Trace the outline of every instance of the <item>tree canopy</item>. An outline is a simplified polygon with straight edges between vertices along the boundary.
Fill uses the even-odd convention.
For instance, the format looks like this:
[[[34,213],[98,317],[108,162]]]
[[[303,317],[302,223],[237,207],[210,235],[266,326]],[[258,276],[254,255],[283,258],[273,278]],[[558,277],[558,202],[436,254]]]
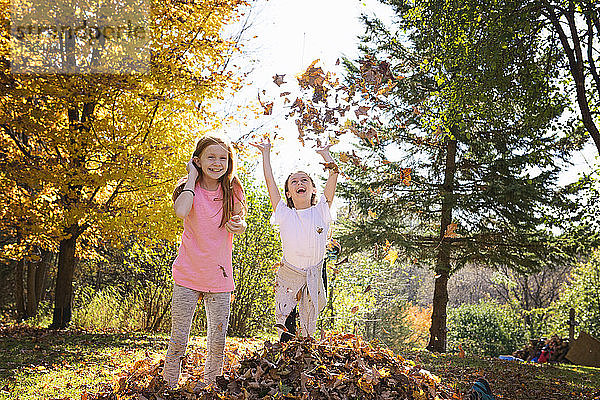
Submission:
[[[568,103],[568,98],[556,89],[556,72],[547,71],[546,64],[554,62],[556,55],[552,48],[545,50],[541,36],[527,35],[536,25],[517,17],[519,4],[503,3],[504,8],[492,7],[492,2],[459,5],[442,2],[415,2],[389,1],[396,11],[397,23],[390,28],[377,19],[363,17],[366,29],[361,46],[362,57],[355,64],[348,62],[348,83],[369,101],[374,115],[360,129],[372,129],[373,134],[362,139],[363,152],[369,155],[361,165],[349,163],[345,172],[350,178],[340,191],[358,209],[344,237],[347,246],[362,247],[388,242],[404,250],[403,255],[431,265],[436,272],[431,333],[428,349],[440,351],[446,350],[446,325],[447,281],[452,271],[468,263],[491,266],[508,266],[519,271],[538,270],[570,256],[556,232],[567,227],[577,205],[557,183],[561,165],[582,142],[580,134],[559,120]]]

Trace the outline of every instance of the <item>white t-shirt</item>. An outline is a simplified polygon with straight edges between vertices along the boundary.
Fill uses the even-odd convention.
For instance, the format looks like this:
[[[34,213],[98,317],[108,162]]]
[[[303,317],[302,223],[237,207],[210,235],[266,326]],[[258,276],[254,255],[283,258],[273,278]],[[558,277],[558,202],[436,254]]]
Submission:
[[[326,248],[328,231],[331,220],[331,215],[329,206],[324,195],[322,195],[318,203],[306,209],[299,210],[294,208],[289,208],[282,198],[277,205],[275,210],[270,219],[271,225],[279,225],[280,236],[282,245],[283,254],[286,261],[298,268],[304,269],[317,264],[324,259]]]

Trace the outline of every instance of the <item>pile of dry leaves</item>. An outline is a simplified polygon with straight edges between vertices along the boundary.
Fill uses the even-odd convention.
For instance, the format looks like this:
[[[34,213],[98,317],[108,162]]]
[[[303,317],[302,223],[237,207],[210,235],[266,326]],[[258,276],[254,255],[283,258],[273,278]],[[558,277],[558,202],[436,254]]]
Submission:
[[[193,393],[195,378],[190,379],[177,391],[167,390],[160,375],[162,360],[147,359],[136,362],[130,370],[115,379],[111,389],[90,397],[99,400],[131,398],[136,400],[173,399],[340,399],[358,398],[379,399],[407,399],[424,400],[461,399],[460,394],[441,384],[438,378],[409,361],[397,356],[387,349],[376,346],[355,335],[340,334],[329,336],[320,341],[309,339],[298,339],[283,343],[265,343],[264,347],[238,360],[227,355],[224,376],[218,378],[216,386],[207,388],[200,393]],[[198,369],[193,374],[200,372],[202,358],[192,354],[187,360],[186,370]]]

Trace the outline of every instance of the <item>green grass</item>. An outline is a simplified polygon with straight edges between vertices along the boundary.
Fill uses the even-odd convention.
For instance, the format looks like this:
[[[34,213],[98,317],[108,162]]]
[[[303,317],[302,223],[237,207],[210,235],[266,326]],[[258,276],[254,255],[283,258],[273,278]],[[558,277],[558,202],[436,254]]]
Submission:
[[[90,393],[98,390],[102,383],[110,383],[113,374],[134,360],[149,354],[161,352],[166,349],[167,338],[160,336],[114,333],[90,333],[75,330],[51,331],[23,326],[0,327],[0,348],[6,349],[0,353],[0,399],[59,399],[68,398],[79,399],[84,392]]]
[[[505,361],[495,358],[471,356],[460,358],[455,354],[438,354],[417,350],[402,352],[405,357],[415,360],[424,368],[441,377],[443,381],[465,393],[477,378],[483,376],[489,381],[495,395],[500,399],[523,400],[535,399],[554,400],[585,400],[600,399],[600,369],[596,368],[564,364],[545,364]]]

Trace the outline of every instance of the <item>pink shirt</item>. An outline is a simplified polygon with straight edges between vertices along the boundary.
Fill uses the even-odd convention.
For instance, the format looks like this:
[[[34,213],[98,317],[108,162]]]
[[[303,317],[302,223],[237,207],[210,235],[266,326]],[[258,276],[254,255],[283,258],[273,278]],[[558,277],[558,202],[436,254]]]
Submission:
[[[223,211],[222,193],[220,185],[216,191],[211,191],[201,188],[198,183],[195,188],[195,194],[192,207],[190,211],[183,221],[184,228],[178,254],[173,264],[172,270],[175,283],[182,286],[199,291],[216,293],[227,292],[232,292],[234,288],[232,261],[232,247],[233,234],[229,233],[224,227],[219,227]],[[237,203],[243,196],[239,189],[234,191],[235,197]]]

